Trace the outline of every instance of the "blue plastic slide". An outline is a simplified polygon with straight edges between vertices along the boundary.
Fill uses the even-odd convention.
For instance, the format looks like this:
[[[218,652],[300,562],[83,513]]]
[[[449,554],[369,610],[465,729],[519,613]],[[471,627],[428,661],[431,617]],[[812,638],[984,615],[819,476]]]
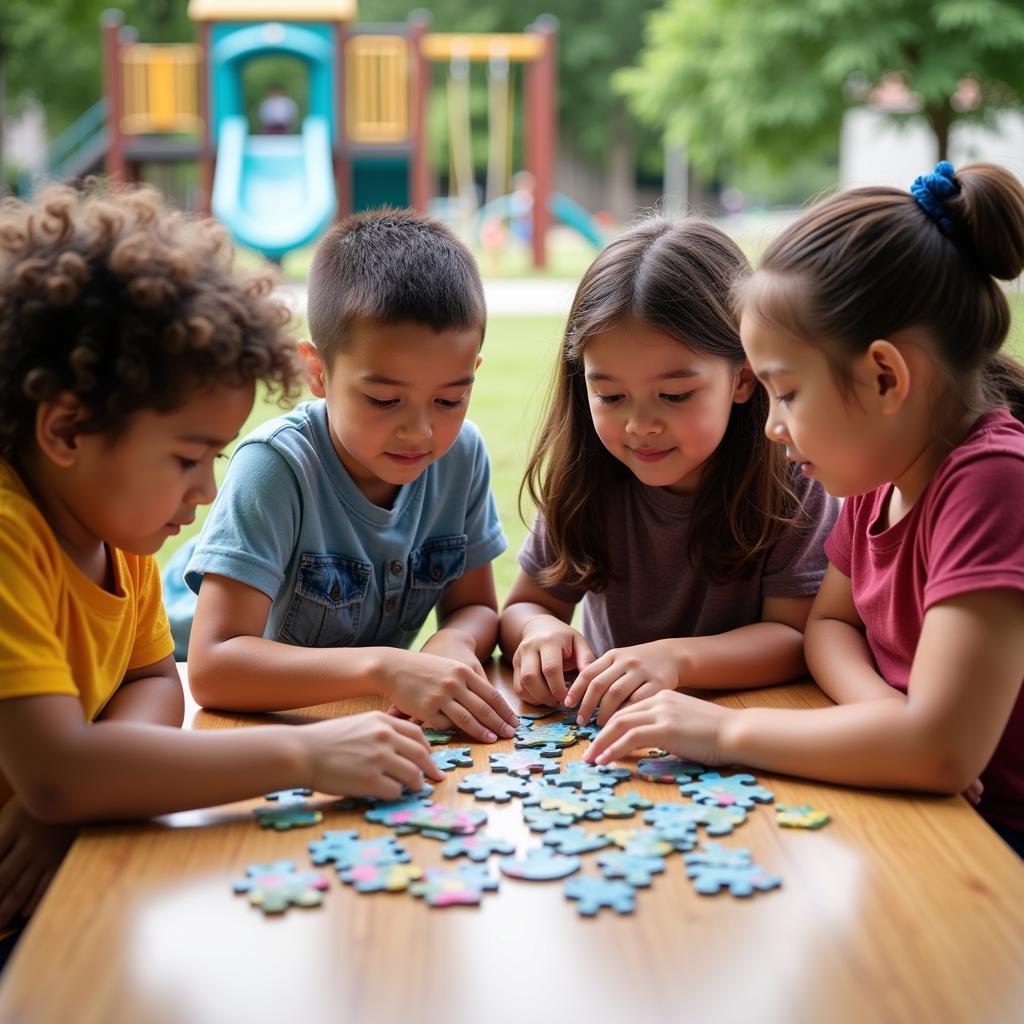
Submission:
[[[336,204],[329,130],[325,118],[310,115],[304,121],[301,135],[249,135],[246,118],[239,116],[224,118],[220,129],[212,203],[213,214],[229,229],[237,242],[261,252],[270,259],[279,259],[288,251],[310,243],[334,216]]]
[[[552,216],[576,231],[588,242],[599,249],[604,246],[606,239],[598,223],[586,209],[562,193],[552,193],[549,198],[548,208]],[[475,241],[479,244],[483,222],[490,216],[495,216],[510,219],[514,214],[512,195],[505,195],[492,200],[480,208],[477,214],[475,225]]]

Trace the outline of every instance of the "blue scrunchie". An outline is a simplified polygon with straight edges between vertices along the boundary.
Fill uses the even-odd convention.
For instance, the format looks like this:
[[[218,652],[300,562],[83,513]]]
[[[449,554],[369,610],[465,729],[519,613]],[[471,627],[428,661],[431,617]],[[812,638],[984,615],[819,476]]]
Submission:
[[[937,163],[933,172],[929,174],[918,176],[910,187],[910,191],[914,199],[935,223],[945,235],[952,238],[955,234],[955,226],[946,208],[947,200],[960,193],[960,187],[954,179],[955,171],[953,165],[947,161]]]

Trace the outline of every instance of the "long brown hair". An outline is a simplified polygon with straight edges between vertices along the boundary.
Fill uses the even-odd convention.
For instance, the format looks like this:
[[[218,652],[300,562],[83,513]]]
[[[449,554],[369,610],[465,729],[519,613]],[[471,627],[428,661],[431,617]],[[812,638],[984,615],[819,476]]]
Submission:
[[[876,340],[910,327],[925,328],[934,342],[935,354],[945,369],[950,391],[970,410],[979,412],[1005,402],[1017,418],[1024,420],[1024,367],[1000,351],[1010,327],[1010,307],[997,279],[1014,280],[1024,268],[1024,188],[1010,172],[995,165],[979,163],[963,167],[952,179],[958,191],[942,205],[950,223],[944,231],[908,192],[882,187],[859,188],[837,194],[817,204],[777,237],[765,252],[759,272],[738,288],[738,305],[755,316],[824,349],[841,384],[849,384],[849,362]]]
[[[590,339],[629,318],[669,335],[692,350],[740,366],[745,359],[729,297],[735,280],[751,270],[740,248],[713,225],[695,218],[673,223],[659,218],[644,222],[607,245],[584,275],[571,306],[546,415],[528,463],[519,499],[527,491],[543,517],[547,538],[555,557],[540,578],[546,586],[568,581],[591,590],[600,590],[609,582],[608,539],[601,517],[601,492],[630,476],[629,470],[606,450],[593,427],[583,369],[583,353]],[[769,402],[759,385],[748,402],[733,405],[726,433],[701,479],[691,518],[688,557],[692,569],[703,578],[720,582],[752,570],[754,560],[773,543],[795,504],[783,453],[763,435]]]

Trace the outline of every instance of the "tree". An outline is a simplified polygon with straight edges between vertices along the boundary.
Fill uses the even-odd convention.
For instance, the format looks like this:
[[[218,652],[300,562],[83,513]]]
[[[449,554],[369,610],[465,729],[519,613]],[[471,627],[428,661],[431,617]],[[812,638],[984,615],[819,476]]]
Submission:
[[[713,174],[723,166],[786,165],[797,154],[809,156],[835,146],[845,109],[862,102],[887,75],[897,74],[920,104],[917,116],[927,122],[937,141],[940,160],[946,158],[950,132],[954,124],[970,122],[991,126],[1001,111],[1024,108],[1024,6],[1017,0],[696,0],[668,0],[663,9],[648,16],[645,45],[637,66],[618,74],[615,85],[629,98],[633,111],[649,124],[661,126],[670,140],[686,145],[691,162],[704,174]],[[974,103],[960,103],[964,80],[971,81]]]

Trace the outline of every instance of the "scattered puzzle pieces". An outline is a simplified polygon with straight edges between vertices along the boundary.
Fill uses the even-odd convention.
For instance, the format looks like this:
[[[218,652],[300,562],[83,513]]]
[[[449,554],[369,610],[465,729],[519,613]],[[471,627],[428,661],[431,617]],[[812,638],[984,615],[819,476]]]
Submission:
[[[247,877],[234,883],[233,889],[237,894],[248,893],[248,903],[259,908],[266,914],[283,913],[289,906],[310,907],[322,903],[322,892],[329,888],[328,878],[317,872],[296,872],[293,862],[282,860],[267,864],[253,864],[246,868]]]
[[[609,840],[628,854],[643,857],[649,857],[653,856],[664,857],[673,852],[673,844],[652,829],[633,829],[626,828],[609,830],[605,834]]]
[[[597,862],[606,878],[620,878],[630,885],[636,887],[646,887],[650,885],[654,875],[663,873],[665,869],[664,857],[653,855],[646,856],[627,852],[622,850],[604,852],[598,856]]]
[[[463,864],[454,869],[427,869],[425,879],[411,883],[408,890],[415,896],[421,897],[432,907],[480,904],[484,891],[492,891],[498,888],[498,880],[490,876],[486,866],[482,864]]]
[[[634,816],[636,811],[652,807],[652,802],[635,791],[630,791],[625,793],[593,794],[603,818],[626,818]]]
[[[613,843],[604,833],[591,833],[579,825],[567,827],[550,829],[544,836],[542,842],[546,845],[554,848],[567,855],[575,855],[605,849]]]
[[[777,824],[782,827],[809,829],[818,829],[829,823],[831,819],[828,813],[816,810],[808,805],[797,806],[793,805],[777,804],[775,807]]]
[[[253,814],[261,828],[272,828],[278,831],[283,831],[299,827],[311,826],[322,822],[323,816],[322,811],[309,807],[303,799],[299,802],[286,802],[276,806],[267,807],[263,806],[253,809]]]
[[[382,823],[394,827],[398,836],[418,832],[429,838],[446,839],[452,834],[470,835],[476,832],[487,820],[487,813],[477,810],[456,808],[431,804],[409,811],[397,811],[385,816]]]
[[[687,782],[710,770],[707,767],[698,763],[671,756],[643,758],[639,760],[637,770],[638,776],[646,781],[665,784]]]
[[[431,756],[438,768],[443,771],[448,772],[457,767],[472,767],[473,759],[469,747],[464,747],[445,748],[431,752]]]
[[[632,773],[627,769],[592,764],[579,760],[564,763],[560,771],[554,771],[546,775],[545,781],[548,785],[575,788],[584,793],[591,793],[598,790],[609,790],[630,777]]]
[[[555,810],[546,810],[539,807],[523,805],[523,820],[533,832],[546,832],[554,828],[560,828],[573,825],[576,819],[572,815]]]
[[[578,871],[582,863],[580,857],[561,854],[547,846],[527,850],[525,858],[505,857],[499,860],[499,867],[502,873],[513,878],[535,881],[549,881],[564,878]]]
[[[338,871],[342,882],[352,885],[358,892],[367,893],[384,891],[393,892],[407,889],[412,882],[422,878],[423,872],[419,866],[407,863],[381,863],[365,862]]]
[[[751,808],[755,801],[766,803],[774,800],[774,794],[756,783],[754,776],[744,773],[724,777],[719,772],[704,772],[697,781],[679,785],[680,793],[692,795],[694,802],[729,807]]]
[[[766,891],[781,886],[781,877],[767,874],[759,865],[752,863],[750,852],[745,849],[728,849],[715,842],[706,842],[700,850],[684,854],[687,875],[693,880],[695,892],[707,895],[715,894],[726,888],[735,896],[745,897],[751,895],[755,890]]]
[[[515,852],[515,843],[502,839],[478,834],[466,836],[458,836],[447,838],[441,849],[442,856],[450,860],[464,855],[474,862],[484,862],[491,854],[498,853],[507,855]]]
[[[530,781],[515,775],[508,774],[472,773],[460,781],[457,788],[461,792],[473,793],[477,800],[503,803],[507,802],[513,797],[529,797],[534,789]]]
[[[626,882],[585,875],[567,879],[563,892],[568,899],[576,900],[578,913],[585,916],[594,916],[603,908],[613,909],[620,914],[632,913],[635,908],[635,889]]]

